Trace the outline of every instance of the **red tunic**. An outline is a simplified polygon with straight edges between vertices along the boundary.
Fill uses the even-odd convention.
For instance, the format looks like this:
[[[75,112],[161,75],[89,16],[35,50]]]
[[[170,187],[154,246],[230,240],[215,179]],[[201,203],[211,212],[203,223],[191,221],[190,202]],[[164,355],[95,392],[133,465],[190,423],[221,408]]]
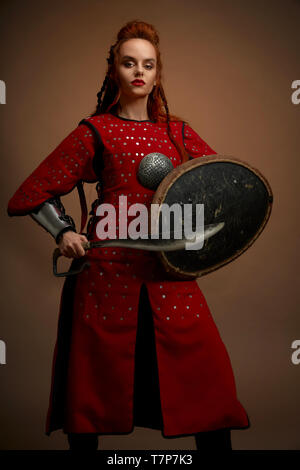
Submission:
[[[57,343],[54,351],[50,400],[46,425],[46,435],[61,427],[64,432],[111,434],[130,433],[133,429],[133,401],[135,352],[139,296],[142,283],[147,287],[154,327],[163,428],[162,432],[165,437],[186,435],[223,428],[247,428],[250,424],[247,413],[237,398],[234,376],[229,356],[201,291],[196,280],[170,280],[154,252],[124,248],[107,247],[88,250],[84,258],[90,261],[90,267],[75,277],[66,279],[61,298]],[[143,157],[152,152],[159,152],[169,157],[176,168],[181,162],[181,158],[168,136],[166,124],[149,121],[134,121],[107,114],[103,114],[86,119],[97,129],[102,141],[104,166],[99,202],[113,204],[118,212],[119,195],[127,195],[128,208],[134,203],[143,203],[150,207],[154,191],[143,187],[137,179],[137,169]],[[9,202],[8,215],[25,215],[50,198],[70,192],[79,181],[97,182],[100,155],[97,151],[98,135],[85,124],[79,124],[24,182]],[[185,145],[188,154],[195,158],[216,153],[186,124],[179,122],[170,122],[175,140]],[[101,217],[95,216],[98,203],[93,205],[93,216],[88,226],[88,239],[97,241],[96,226]],[[66,381],[62,384],[58,380],[59,373]]]

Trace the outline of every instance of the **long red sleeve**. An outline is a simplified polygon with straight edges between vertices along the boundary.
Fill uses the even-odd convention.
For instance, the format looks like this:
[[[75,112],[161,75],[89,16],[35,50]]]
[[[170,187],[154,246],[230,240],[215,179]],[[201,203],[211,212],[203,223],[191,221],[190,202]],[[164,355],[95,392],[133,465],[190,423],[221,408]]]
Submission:
[[[191,127],[185,124],[183,129],[184,145],[187,152],[192,158],[195,158],[207,155],[216,154],[218,153],[212,149]]]
[[[96,137],[88,127],[83,124],[74,129],[40,164],[21,185],[9,201],[7,211],[9,216],[19,216],[28,214],[47,200],[53,197],[67,194],[73,189],[80,180],[90,182],[98,181],[93,168],[93,159],[96,149]]]

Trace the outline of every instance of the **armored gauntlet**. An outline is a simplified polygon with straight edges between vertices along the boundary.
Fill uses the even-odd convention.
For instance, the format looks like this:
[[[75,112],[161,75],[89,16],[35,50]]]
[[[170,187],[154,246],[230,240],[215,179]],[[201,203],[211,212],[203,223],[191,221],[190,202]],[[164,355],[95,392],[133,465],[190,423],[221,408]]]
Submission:
[[[70,230],[76,232],[75,224],[73,220],[70,216],[66,215],[64,207],[61,202],[59,197],[55,197],[48,200],[41,206],[36,210],[30,213],[30,216],[44,228],[48,232],[53,236],[57,244],[58,244],[63,233]]]

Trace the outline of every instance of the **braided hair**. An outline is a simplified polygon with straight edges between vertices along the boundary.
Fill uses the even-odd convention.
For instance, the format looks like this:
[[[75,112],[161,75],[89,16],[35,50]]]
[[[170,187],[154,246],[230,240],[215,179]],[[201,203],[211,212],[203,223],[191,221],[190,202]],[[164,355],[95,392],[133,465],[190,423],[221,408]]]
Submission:
[[[162,122],[167,124],[167,132],[170,139],[182,158],[182,163],[188,161],[189,157],[184,147],[180,143],[176,141],[172,133],[170,125],[170,121],[184,121],[175,115],[170,115],[167,101],[161,81],[161,72],[162,68],[161,57],[159,47],[159,37],[153,25],[138,20],[134,20],[127,23],[118,33],[116,43],[111,46],[109,52],[107,60],[107,71],[101,88],[97,95],[97,105],[95,111],[89,116],[95,116],[104,113],[109,113],[116,114],[118,103],[120,96],[120,90],[117,82],[115,66],[116,62],[116,56],[122,43],[133,38],[139,38],[148,40],[155,47],[157,58],[157,68],[158,74],[156,84],[149,95],[147,103],[147,109],[150,120],[157,122]]]

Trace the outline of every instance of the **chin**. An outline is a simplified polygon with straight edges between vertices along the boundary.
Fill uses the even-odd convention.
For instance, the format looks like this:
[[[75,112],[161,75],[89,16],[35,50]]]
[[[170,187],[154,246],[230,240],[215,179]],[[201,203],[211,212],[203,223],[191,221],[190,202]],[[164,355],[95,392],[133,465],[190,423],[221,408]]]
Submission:
[[[136,91],[131,91],[131,93],[126,96],[128,96],[132,98],[137,97],[142,98],[140,97],[145,97],[149,95],[149,93],[141,90],[134,90]]]

